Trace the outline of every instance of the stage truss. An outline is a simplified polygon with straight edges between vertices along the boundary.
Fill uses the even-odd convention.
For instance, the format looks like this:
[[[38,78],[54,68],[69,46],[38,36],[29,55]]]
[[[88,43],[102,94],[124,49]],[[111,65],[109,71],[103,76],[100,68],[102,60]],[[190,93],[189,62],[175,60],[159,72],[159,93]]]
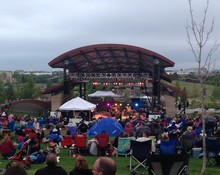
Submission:
[[[67,73],[69,74],[67,76],[69,80],[76,81],[87,82],[91,81],[102,82],[116,82],[114,81],[121,82],[144,82],[149,79],[149,74],[147,73]]]

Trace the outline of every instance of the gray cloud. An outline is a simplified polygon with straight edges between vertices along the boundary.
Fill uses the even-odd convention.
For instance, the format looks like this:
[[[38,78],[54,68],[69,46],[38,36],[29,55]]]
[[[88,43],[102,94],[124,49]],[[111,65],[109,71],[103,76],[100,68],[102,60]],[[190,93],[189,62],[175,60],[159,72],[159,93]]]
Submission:
[[[14,70],[21,69],[28,70],[31,64],[34,70],[52,70],[47,64],[55,57],[67,51],[90,44],[113,43],[134,45],[148,49],[158,53],[168,58],[176,63],[174,69],[196,67],[195,60],[188,50],[189,48],[186,41],[186,35],[185,26],[189,17],[189,12],[187,0],[178,1],[174,0],[156,0],[152,1],[142,0],[69,0],[40,0],[36,1],[20,0],[1,0],[0,5],[0,70]],[[220,33],[219,29],[220,25],[219,15],[220,0],[211,0],[208,14],[210,18],[215,18],[215,28],[212,39],[217,39],[219,42]],[[194,0],[193,3],[195,10],[196,17],[201,17],[197,11],[203,8],[204,3],[199,0]],[[215,58],[219,57],[219,49],[215,54]],[[216,65],[220,67],[219,60]]]

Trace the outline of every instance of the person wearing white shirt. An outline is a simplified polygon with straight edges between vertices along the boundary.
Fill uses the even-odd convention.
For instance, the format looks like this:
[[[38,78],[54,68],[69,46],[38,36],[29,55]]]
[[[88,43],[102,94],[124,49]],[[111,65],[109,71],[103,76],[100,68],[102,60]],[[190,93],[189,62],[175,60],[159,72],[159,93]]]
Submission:
[[[149,131],[145,131],[144,133],[143,131],[143,136],[136,139],[136,141],[142,142],[151,140],[152,141],[151,144],[151,151],[154,152],[155,152],[156,149],[154,141],[153,142],[152,138],[149,137],[150,135]]]

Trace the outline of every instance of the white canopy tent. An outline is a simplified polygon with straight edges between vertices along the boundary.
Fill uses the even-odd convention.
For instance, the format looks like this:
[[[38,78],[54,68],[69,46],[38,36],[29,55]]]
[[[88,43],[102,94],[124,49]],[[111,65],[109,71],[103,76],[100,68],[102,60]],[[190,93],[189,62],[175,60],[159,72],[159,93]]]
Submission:
[[[116,97],[121,97],[121,96],[116,94],[111,91],[95,91],[97,92],[87,95],[90,97],[113,97],[118,98]]]
[[[59,110],[67,110],[65,111],[71,110],[75,111],[77,110],[81,111],[88,110],[94,110],[96,108],[96,104],[91,103],[79,97],[75,97],[77,98],[74,98],[68,101],[59,107]]]

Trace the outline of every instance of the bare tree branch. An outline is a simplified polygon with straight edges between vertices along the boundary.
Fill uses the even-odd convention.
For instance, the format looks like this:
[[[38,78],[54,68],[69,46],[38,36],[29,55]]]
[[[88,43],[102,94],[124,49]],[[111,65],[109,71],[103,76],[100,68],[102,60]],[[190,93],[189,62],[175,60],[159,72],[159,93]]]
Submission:
[[[209,51],[204,52],[206,46],[213,32],[214,26],[214,19],[213,19],[209,28],[207,28],[207,16],[209,4],[209,0],[206,0],[206,4],[204,8],[203,13],[202,19],[200,23],[198,23],[195,19],[192,6],[192,0],[188,0],[190,17],[190,21],[191,22],[186,25],[187,41],[189,45],[196,62],[198,63],[197,78],[200,83],[200,97],[202,113],[203,133],[203,160],[201,172],[201,175],[204,175],[206,171],[206,155],[205,128],[205,119],[206,115],[205,102],[205,82],[207,79],[209,75],[211,67],[215,65],[215,61],[212,57],[212,56],[216,51],[219,45],[216,41],[211,47]]]

